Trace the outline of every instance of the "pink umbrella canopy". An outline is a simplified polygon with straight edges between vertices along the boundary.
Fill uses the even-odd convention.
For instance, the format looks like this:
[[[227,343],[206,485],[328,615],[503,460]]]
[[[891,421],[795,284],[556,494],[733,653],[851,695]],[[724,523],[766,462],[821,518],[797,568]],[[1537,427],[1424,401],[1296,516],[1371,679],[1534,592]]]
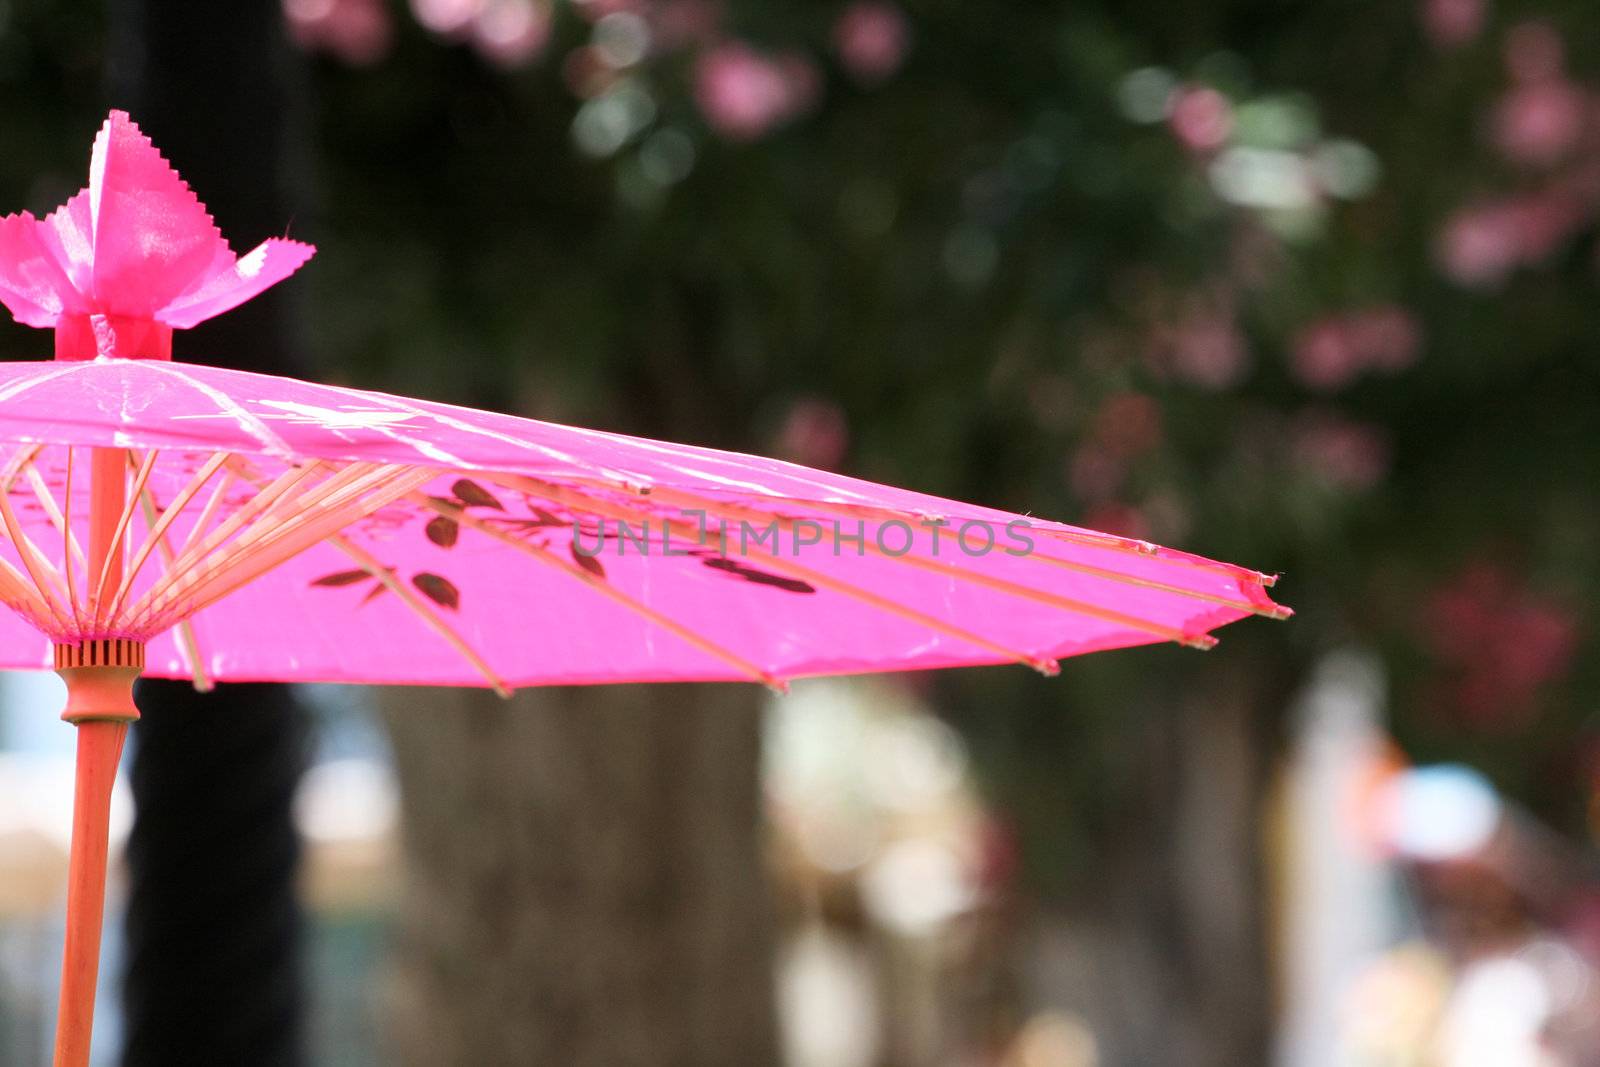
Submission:
[[[247,373],[149,360],[0,364],[0,482],[9,496],[18,534],[0,549],[15,589],[32,592],[25,544],[46,559],[46,612],[28,595],[0,626],[0,666],[42,666],[51,641],[110,635],[148,642],[146,672],[168,677],[520,685],[613,681],[746,680],[1018,660],[1048,670],[1058,657],[1167,639],[1207,647],[1209,630],[1252,613],[1279,615],[1262,574],[1137,542],[762,459]],[[89,480],[69,470],[69,453],[85,446],[126,450],[132,549],[124,585],[94,611],[85,603],[96,582],[65,543],[86,544]]]
[[[24,214],[0,218],[0,299],[21,323],[55,329],[56,362],[0,364],[0,595],[0,667],[57,666],[69,684],[67,719],[79,725],[79,786],[57,1064],[81,1064],[87,1055],[105,863],[105,804],[126,724],[138,716],[126,693],[135,674],[217,680],[286,680],[515,686],[633,681],[748,680],[780,688],[789,677],[1018,661],[1049,674],[1063,656],[1162,641],[1210,648],[1212,630],[1250,614],[1288,617],[1266,594],[1273,577],[1139,541],[939,498],[756,457],[587,430],[386,395],[170,361],[172,333],[233,307],[289,275],[312,256],[311,246],[277,239],[236,257],[194,195],[126,115],[114,111],[94,142],[89,186],[43,220]]]

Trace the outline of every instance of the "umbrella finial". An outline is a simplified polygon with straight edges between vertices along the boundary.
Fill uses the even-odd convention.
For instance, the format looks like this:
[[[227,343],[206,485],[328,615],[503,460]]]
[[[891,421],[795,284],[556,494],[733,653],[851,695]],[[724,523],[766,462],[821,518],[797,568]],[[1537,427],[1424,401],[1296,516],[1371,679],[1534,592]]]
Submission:
[[[312,245],[285,239],[270,239],[242,257],[234,254],[195,194],[125,112],[112,111],[94,140],[88,186],[41,220],[26,212],[0,218],[0,300],[22,324],[57,330],[57,359],[126,358],[170,358],[170,331],[189,327],[241,304],[294,272],[315,253]]]

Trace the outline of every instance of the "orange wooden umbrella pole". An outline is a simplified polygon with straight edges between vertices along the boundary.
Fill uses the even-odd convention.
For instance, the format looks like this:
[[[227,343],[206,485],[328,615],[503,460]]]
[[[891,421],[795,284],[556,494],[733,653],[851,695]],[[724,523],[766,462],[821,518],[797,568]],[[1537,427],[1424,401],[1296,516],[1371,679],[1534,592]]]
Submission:
[[[77,727],[76,779],[69,870],[66,930],[56,1036],[55,1067],[88,1067],[102,932],[108,858],[110,798],[129,724],[138,718],[131,687],[145,665],[143,643],[108,636],[55,645],[55,668],[67,685],[68,699],[62,718]],[[126,503],[125,454],[121,449],[94,449],[90,496],[88,573],[106,574],[110,588],[120,582],[124,562],[120,520]]]
[[[76,780],[68,889],[68,913],[56,1036],[55,1067],[84,1067],[88,1064],[102,930],[108,855],[109,809],[112,789],[127,730],[127,719],[97,718],[78,721]],[[119,672],[84,667],[93,674],[87,679],[69,680],[69,703],[95,704],[94,714],[110,714],[107,700],[119,679],[93,676],[120,673],[124,714],[133,713],[131,686],[139,668]]]

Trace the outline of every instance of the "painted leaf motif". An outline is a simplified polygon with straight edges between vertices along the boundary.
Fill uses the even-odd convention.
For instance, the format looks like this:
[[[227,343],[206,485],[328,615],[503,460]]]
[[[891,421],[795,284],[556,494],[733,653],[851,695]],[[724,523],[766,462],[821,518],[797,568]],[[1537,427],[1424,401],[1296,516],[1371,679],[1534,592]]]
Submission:
[[[355,584],[372,576],[365,568],[345,571],[337,572],[323,576],[312,581],[311,585],[317,587],[340,587]]]
[[[432,519],[426,526],[426,535],[431,542],[443,548],[451,548],[456,544],[460,530],[458,522],[454,519],[441,515]]]
[[[389,586],[379,581],[362,599],[361,605],[368,604],[382,594],[388,591]]]
[[[465,506],[482,506],[504,511],[503,506],[498,499],[475,482],[469,479],[461,478],[452,485],[452,491]]]
[[[412,584],[421,592],[435,603],[450,610],[459,610],[460,594],[456,586],[447,579],[439,575],[428,572],[420,572],[413,577]]]
[[[815,587],[806,582],[762,571],[726,558],[702,559],[703,565],[754,583],[794,593],[811,594],[816,592]]]
[[[606,579],[606,572],[600,560],[595,556],[585,554],[579,551],[576,540],[569,545],[572,558],[582,569],[595,576],[602,579]]]

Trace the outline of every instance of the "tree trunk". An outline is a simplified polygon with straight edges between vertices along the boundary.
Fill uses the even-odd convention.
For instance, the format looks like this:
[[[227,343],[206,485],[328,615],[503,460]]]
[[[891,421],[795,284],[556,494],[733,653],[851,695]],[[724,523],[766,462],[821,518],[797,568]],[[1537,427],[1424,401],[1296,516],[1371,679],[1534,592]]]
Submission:
[[[772,983],[772,931],[761,839],[758,696],[748,687],[672,685],[533,690],[505,703],[482,691],[388,690],[384,699],[401,783],[406,884],[393,994],[393,1062],[408,1067],[631,1067],[761,1067],[777,1062]]]

